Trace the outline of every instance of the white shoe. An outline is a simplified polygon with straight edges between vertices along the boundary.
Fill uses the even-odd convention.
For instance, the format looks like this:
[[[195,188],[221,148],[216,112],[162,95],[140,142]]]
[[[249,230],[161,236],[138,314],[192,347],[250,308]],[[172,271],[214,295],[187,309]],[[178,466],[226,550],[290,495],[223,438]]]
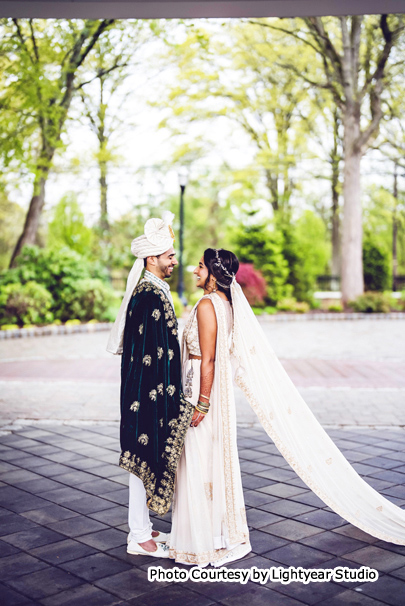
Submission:
[[[169,558],[169,547],[162,543],[156,543],[157,547],[156,551],[152,552],[147,551],[140,545],[134,541],[130,541],[127,547],[127,553],[131,555],[143,555],[152,557],[163,558]]]
[[[222,558],[210,564],[214,567],[220,567],[225,566],[228,564],[244,557],[251,551],[251,546],[249,542],[248,543],[240,544],[235,547],[230,549]]]
[[[169,542],[170,537],[170,533],[165,533],[158,531],[156,532],[160,533],[156,536],[151,538],[154,540],[160,543],[165,543]],[[131,533],[129,533],[127,537],[127,543],[128,545],[131,541]]]

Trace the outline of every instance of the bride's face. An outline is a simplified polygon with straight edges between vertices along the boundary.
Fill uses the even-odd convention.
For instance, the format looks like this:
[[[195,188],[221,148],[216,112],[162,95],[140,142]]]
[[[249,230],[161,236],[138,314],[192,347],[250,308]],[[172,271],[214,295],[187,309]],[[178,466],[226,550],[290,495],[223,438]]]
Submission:
[[[205,266],[204,261],[204,257],[201,257],[201,258],[198,265],[193,272],[197,277],[196,283],[197,287],[202,288],[204,288],[205,283],[208,276],[208,268]]]

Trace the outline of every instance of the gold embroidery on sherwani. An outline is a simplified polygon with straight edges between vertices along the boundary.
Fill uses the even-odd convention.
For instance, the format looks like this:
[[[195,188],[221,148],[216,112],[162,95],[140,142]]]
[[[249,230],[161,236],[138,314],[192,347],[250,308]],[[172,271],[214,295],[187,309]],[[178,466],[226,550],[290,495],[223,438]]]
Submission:
[[[186,432],[189,427],[194,411],[194,407],[180,395],[179,416],[170,423],[171,430],[170,435],[166,442],[165,450],[162,454],[162,458],[166,459],[168,471],[163,472],[162,486],[156,492],[156,477],[146,462],[141,460],[141,457],[126,450],[120,457],[119,466],[140,478],[144,485],[146,491],[148,508],[162,516],[168,512],[172,502],[176,469],[182,452]],[[177,328],[177,319],[171,304],[162,290],[146,281],[138,284],[133,295],[143,290],[149,291],[153,290],[161,299],[167,315]],[[148,355],[142,360],[149,365],[152,357]],[[138,439],[150,441],[146,434],[141,434]],[[168,352],[170,360],[174,356],[174,352],[170,348]],[[159,422],[160,427],[163,427],[163,417]],[[143,331],[143,325],[139,326],[139,332]],[[177,330],[172,332],[177,335]]]
[[[169,396],[173,396],[176,390],[176,387],[174,385],[170,385],[166,388],[167,394],[168,392]]]
[[[150,366],[151,364],[152,359],[150,355],[145,355],[143,358],[143,362],[146,366]]]

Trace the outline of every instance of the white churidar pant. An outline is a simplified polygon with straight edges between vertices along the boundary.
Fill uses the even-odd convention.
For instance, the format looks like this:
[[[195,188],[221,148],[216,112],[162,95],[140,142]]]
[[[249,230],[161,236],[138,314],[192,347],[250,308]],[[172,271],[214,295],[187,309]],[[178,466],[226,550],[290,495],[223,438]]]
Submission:
[[[129,475],[129,498],[128,519],[128,523],[130,531],[130,539],[138,543],[146,542],[152,538],[152,524],[149,517],[149,510],[146,503],[146,492],[143,483],[138,477],[131,473]]]

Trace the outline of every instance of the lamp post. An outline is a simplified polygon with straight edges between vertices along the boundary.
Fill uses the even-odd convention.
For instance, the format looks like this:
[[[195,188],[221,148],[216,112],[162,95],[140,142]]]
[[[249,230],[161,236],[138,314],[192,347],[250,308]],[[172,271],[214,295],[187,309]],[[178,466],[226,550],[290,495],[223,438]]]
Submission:
[[[183,243],[184,221],[184,194],[188,181],[188,171],[186,167],[181,167],[178,174],[180,189],[180,243],[179,266],[178,294],[180,299],[185,306],[187,302],[184,294],[184,287],[183,264],[183,252],[184,248]]]

